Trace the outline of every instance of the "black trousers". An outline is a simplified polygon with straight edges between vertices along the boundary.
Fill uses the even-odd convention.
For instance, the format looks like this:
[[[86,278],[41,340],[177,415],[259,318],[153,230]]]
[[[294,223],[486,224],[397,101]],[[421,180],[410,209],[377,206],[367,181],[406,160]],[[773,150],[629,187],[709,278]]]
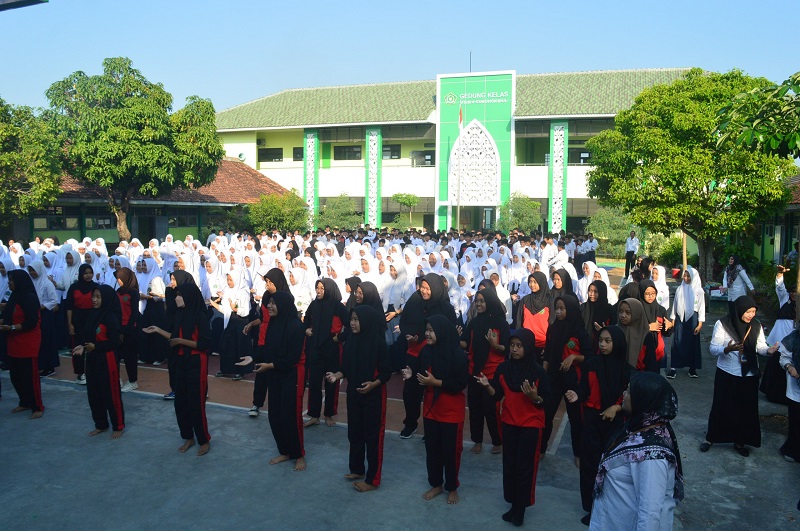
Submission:
[[[120,346],[120,355],[125,364],[125,367],[129,382],[136,382],[138,379],[138,360],[139,338],[138,331],[133,332],[125,335]]]
[[[19,397],[19,406],[30,409],[33,411],[44,411],[41,394],[41,386],[39,374],[38,360],[36,357],[30,358],[20,358],[9,356],[6,361],[10,374],[10,378],[13,386]]]
[[[501,436],[497,419],[497,410],[498,402],[492,397],[490,397],[482,385],[472,377],[469,381],[467,393],[467,404],[469,409],[470,431],[471,440],[475,443],[482,443],[484,432],[484,418],[486,422],[493,446],[498,446],[502,444]]]
[[[120,431],[124,429],[124,413],[120,389],[118,363],[114,350],[105,352],[93,352],[86,355],[85,368],[87,396],[95,428],[99,430],[106,430],[110,427],[115,431]]]
[[[592,493],[594,488],[595,480],[603,452],[608,446],[610,438],[623,422],[622,414],[618,413],[613,421],[604,421],[601,416],[602,411],[586,407],[584,411],[582,431],[579,475],[580,479],[580,491],[583,510],[591,513],[593,501]]]
[[[408,354],[406,356],[406,363],[412,372],[412,377],[404,382],[403,391],[403,400],[405,412],[405,417],[403,422],[406,428],[413,430],[417,429],[419,419],[421,412],[421,404],[424,391],[424,387],[419,384],[416,375],[420,370],[419,358]]]
[[[386,386],[382,385],[368,394],[362,395],[355,391],[356,384],[354,382],[347,387],[354,390],[347,393],[349,455],[349,469],[351,474],[365,475],[365,482],[374,486],[380,486],[383,459],[383,453],[385,429],[387,391]],[[365,454],[367,463],[366,470],[364,464]]]
[[[341,365],[339,344],[334,343],[332,347],[310,347],[307,340],[307,344],[308,397],[308,417],[319,418],[321,413],[323,400],[322,392],[323,386],[325,391],[324,406],[324,415],[329,418],[336,415],[338,411],[339,388],[340,384],[338,380],[333,385],[325,379],[325,372],[337,372]]]
[[[522,508],[534,505],[535,501],[535,490],[538,467],[541,429],[532,427],[520,427],[503,423],[504,448],[503,453],[503,485],[504,499],[515,507]]]
[[[196,439],[201,446],[210,440],[205,409],[207,390],[208,357],[204,354],[194,355],[173,355],[174,360],[172,369],[175,395],[174,406],[177,421],[181,436],[185,440]]]
[[[303,441],[302,401],[304,386],[302,385],[305,369],[304,364],[300,364],[287,371],[279,371],[273,370],[266,372],[269,374],[268,417],[271,429],[279,454],[286,455],[291,459],[297,459],[305,455]]]
[[[551,378],[550,395],[545,402],[545,427],[542,436],[542,445],[541,452],[545,453],[553,428],[553,420],[562,400],[566,401],[566,409],[570,425],[571,443],[573,455],[580,456],[582,423],[581,406],[580,402],[569,403],[564,398],[564,394],[568,389],[556,378]]]
[[[448,423],[436,421],[425,417],[423,421],[425,433],[426,461],[429,484],[433,487],[444,486],[445,491],[455,491],[460,484],[458,478],[461,456],[463,448],[463,423]]]
[[[627,279],[629,275],[630,270],[635,266],[636,256],[635,251],[627,251],[625,257],[625,269],[624,278]]]
[[[224,330],[222,334],[219,347],[220,359],[220,371],[224,374],[244,374],[252,371],[252,367],[242,366],[235,365],[240,361],[240,358],[250,354],[252,349],[252,343],[249,335],[243,334],[243,330],[248,322],[247,318],[242,317],[236,314],[232,314],[229,319],[228,325]]]

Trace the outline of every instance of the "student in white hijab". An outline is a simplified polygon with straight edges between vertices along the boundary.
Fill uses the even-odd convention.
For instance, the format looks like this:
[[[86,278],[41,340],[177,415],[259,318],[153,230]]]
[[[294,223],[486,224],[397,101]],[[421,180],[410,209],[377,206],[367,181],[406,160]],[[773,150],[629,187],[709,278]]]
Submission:
[[[592,261],[583,261],[582,267],[583,275],[578,282],[577,290],[574,291],[580,303],[582,304],[588,301],[588,287],[594,280],[594,274],[597,269],[596,264]]]
[[[651,272],[651,279],[655,284],[657,292],[657,296],[656,301],[666,310],[668,310],[670,305],[670,292],[667,284],[667,280],[665,268],[659,265],[656,265]]]
[[[241,367],[236,365],[242,357],[250,353],[250,337],[242,332],[248,323],[248,318],[250,311],[250,292],[242,284],[243,274],[232,269],[226,276],[226,284],[219,302],[210,303],[223,314],[223,322],[224,330],[221,337],[219,349],[220,357],[220,369],[214,376],[219,377],[233,374],[233,380],[241,380],[243,371]]]

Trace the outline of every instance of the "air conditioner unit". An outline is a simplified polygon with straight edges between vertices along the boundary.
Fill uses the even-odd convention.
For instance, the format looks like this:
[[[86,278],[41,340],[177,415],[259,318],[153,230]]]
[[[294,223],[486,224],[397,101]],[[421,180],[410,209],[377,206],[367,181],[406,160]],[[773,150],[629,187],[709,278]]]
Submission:
[[[266,140],[264,139],[257,139],[257,147],[265,147],[266,145]]]

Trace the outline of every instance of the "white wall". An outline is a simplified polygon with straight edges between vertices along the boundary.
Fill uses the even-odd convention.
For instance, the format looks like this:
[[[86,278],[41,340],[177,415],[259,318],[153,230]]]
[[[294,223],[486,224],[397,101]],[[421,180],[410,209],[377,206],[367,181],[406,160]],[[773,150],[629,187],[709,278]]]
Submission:
[[[231,157],[238,158],[240,154],[244,154],[245,158],[244,163],[255,169],[257,168],[257,155],[256,132],[246,132],[224,133],[220,135],[225,149],[226,156]]]
[[[437,169],[435,166],[417,167],[404,167],[388,166],[384,164],[382,174],[382,195],[385,197],[390,197],[396,193],[411,193],[420,197],[435,197],[436,193],[437,179]]]

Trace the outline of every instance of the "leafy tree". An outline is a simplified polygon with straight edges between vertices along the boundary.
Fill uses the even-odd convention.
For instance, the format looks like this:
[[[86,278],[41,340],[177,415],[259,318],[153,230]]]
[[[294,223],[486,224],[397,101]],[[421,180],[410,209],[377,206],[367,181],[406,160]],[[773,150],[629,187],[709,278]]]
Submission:
[[[784,205],[789,195],[784,180],[795,173],[794,165],[788,160],[758,152],[751,152],[730,143],[717,150],[718,112],[735,94],[766,85],[767,80],[750,78],[737,71],[722,74],[693,69],[682,78],[668,85],[658,85],[645,90],[636,99],[634,105],[616,116],[614,129],[605,131],[588,141],[587,148],[592,151],[594,167],[587,175],[588,193],[605,205],[619,205],[630,217],[632,222],[655,232],[668,233],[680,228],[697,241],[702,279],[710,279],[713,243],[724,236],[741,231],[758,218],[771,215]]]
[[[338,196],[327,198],[325,203],[314,217],[314,223],[316,227],[323,227],[328,226],[349,229],[353,229],[360,226],[363,221],[363,217],[357,213],[354,201],[347,194],[342,194]]]
[[[249,206],[248,220],[256,232],[276,228],[282,230],[305,230],[307,226],[308,212],[306,204],[293,188],[292,191],[283,195],[274,194],[268,195],[262,195],[259,202]]]
[[[56,199],[60,190],[60,171],[58,145],[54,136],[45,121],[35,115],[30,108],[13,106],[0,99],[0,213],[24,214],[45,207]]]
[[[601,207],[597,211],[590,219],[586,227],[586,233],[591,232],[601,244],[600,249],[609,253],[612,257],[617,258],[625,257],[625,242],[631,231],[635,231],[641,238],[641,232],[640,228],[631,222],[630,217],[620,207]]]
[[[498,230],[506,233],[516,228],[521,230],[530,235],[534,230],[542,224],[541,207],[540,203],[519,192],[514,192],[499,208],[496,226]]]
[[[720,109],[720,118],[718,146],[722,146],[733,140],[736,144],[745,146],[753,150],[774,154],[784,157],[790,156],[800,159],[800,71],[779,85],[771,85],[764,87],[757,87],[734,96],[728,105]]]
[[[214,106],[210,101],[193,96],[187,99],[185,108],[171,114],[173,99],[160,83],[152,83],[133,67],[129,58],[108,58],[103,61],[103,75],[89,76],[79,70],[52,85],[46,93],[51,106],[48,116],[56,130],[60,132],[64,169],[85,183],[99,187],[104,193],[109,208],[116,215],[118,232],[121,239],[130,239],[127,217],[131,199],[138,194],[157,197],[179,188],[196,188],[212,183],[224,152],[216,131]]]
[[[412,220],[412,211],[413,207],[419,203],[420,199],[417,195],[401,193],[397,193],[391,196],[391,200],[399,204],[408,208],[409,218],[409,227],[411,226]]]

